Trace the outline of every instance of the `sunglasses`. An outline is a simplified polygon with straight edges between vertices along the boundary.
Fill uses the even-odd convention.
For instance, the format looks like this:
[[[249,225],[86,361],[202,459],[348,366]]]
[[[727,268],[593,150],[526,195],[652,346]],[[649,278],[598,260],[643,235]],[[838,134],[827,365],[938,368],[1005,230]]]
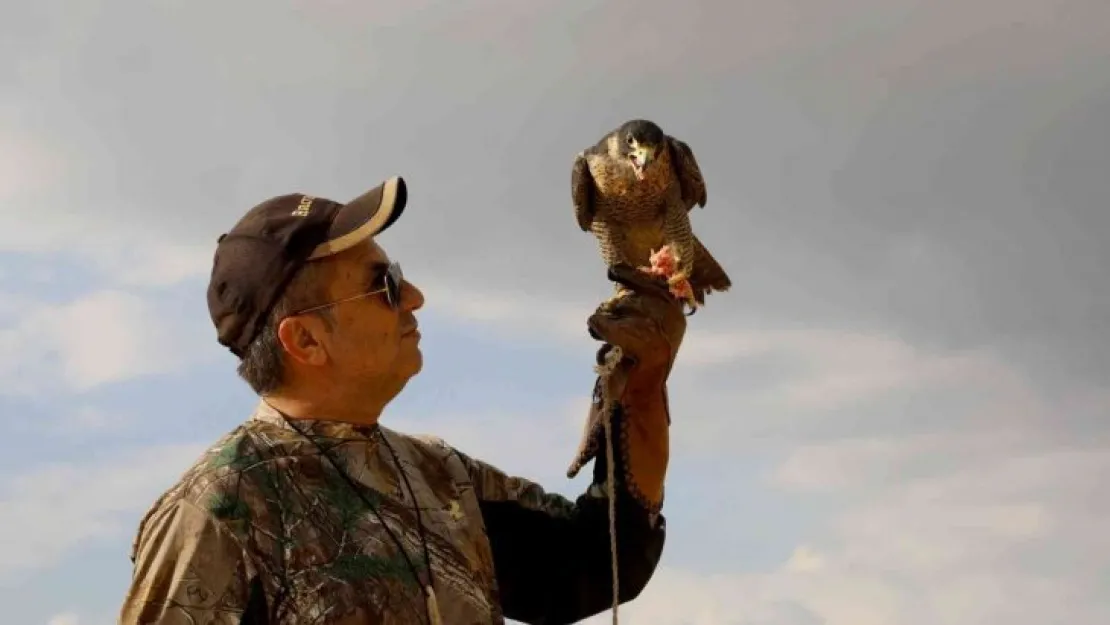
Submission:
[[[304,309],[291,314],[290,316],[295,316],[324,309],[335,305],[382,293],[386,294],[386,302],[392,310],[396,310],[400,307],[401,295],[401,290],[404,279],[400,265],[396,262],[390,262],[380,279],[384,286],[360,294]]]

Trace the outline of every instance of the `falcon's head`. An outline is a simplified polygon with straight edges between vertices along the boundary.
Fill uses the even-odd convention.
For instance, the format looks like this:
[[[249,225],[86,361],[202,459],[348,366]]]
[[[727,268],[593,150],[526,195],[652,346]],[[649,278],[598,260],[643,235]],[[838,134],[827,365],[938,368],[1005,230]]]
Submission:
[[[656,124],[648,120],[636,119],[625,123],[617,130],[620,154],[629,160],[637,179],[644,180],[645,172],[655,160],[660,151],[664,146],[665,136],[661,128]]]

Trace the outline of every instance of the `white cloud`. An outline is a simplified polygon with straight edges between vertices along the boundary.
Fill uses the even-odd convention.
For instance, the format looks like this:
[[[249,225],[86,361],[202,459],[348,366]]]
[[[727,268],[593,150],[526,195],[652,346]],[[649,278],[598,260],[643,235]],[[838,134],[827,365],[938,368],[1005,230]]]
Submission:
[[[1110,470],[1110,446],[1087,450],[1045,449],[1025,456],[1008,449],[992,449],[982,440],[978,455],[938,458],[935,475],[903,478],[882,487],[852,484],[831,491],[845,506],[804,539],[776,571],[740,573],[743,562],[724,567],[727,572],[711,574],[664,565],[638,600],[622,609],[622,619],[644,625],[890,625],[933,625],[940,623],[959,625],[1039,625],[1052,622],[1099,623],[1110,619],[1110,604],[1097,578],[1110,558],[1110,540],[1100,527],[1109,512],[1110,487],[1100,477]],[[830,444],[827,452],[872,473],[886,471],[885,461],[859,462],[855,445]],[[608,611],[586,622],[600,625],[610,618]],[[968,450],[966,441],[955,440],[951,452]],[[681,549],[680,539],[672,538],[669,549]],[[823,459],[814,473],[828,465]]]
[[[511,474],[523,475],[561,491],[566,485],[565,470],[575,455],[589,409],[589,396],[585,395],[550,406],[541,407],[540,412],[525,415],[505,413],[442,413],[431,416],[413,415],[386,415],[383,424],[408,433],[422,433],[435,435],[466,454],[489,463]]]
[[[196,243],[177,243],[168,237],[154,236],[149,232],[120,225],[118,229],[103,231],[103,226],[92,223],[93,215],[71,215],[65,217],[65,223],[56,225],[44,223],[50,216],[17,217],[23,225],[18,232],[9,232],[7,238],[0,234],[0,249],[24,254],[25,258],[40,261],[29,273],[18,276],[22,281],[48,282],[55,272],[48,264],[66,260],[79,264],[94,275],[104,286],[123,287],[169,287],[191,280],[206,279],[215,249],[215,241],[208,245]]]
[[[1044,400],[1032,392],[1022,373],[987,350],[926,350],[887,336],[827,329],[737,330],[714,340],[712,331],[703,332],[699,339],[684,344],[671,379],[671,403],[678,426],[672,433],[679,448],[705,453],[734,451],[737,445],[776,443],[802,444],[807,439],[845,436],[866,437],[868,432],[926,427],[914,423],[914,418],[979,427],[1004,419],[1015,424],[1044,418]],[[860,453],[881,454],[883,442],[859,440]],[[830,467],[815,477],[831,481],[845,467]]]
[[[586,320],[606,295],[602,295],[596,302],[566,300],[543,291],[530,293],[510,292],[484,286],[480,283],[455,284],[439,280],[433,275],[426,278],[422,276],[414,281],[426,296],[425,309],[455,320],[495,327],[505,333],[519,336],[529,334],[547,342],[558,344],[565,343],[568,339],[583,338],[590,341],[586,329]]]
[[[50,568],[72,550],[98,540],[122,537],[128,546],[139,515],[203,452],[204,446],[199,444],[176,444],[137,449],[102,461],[90,460],[80,463],[63,463],[41,466],[23,474],[8,477],[0,490],[0,533],[19,538],[9,542],[0,558],[0,581],[8,582],[29,571]]]
[[[40,190],[57,181],[63,160],[50,152],[38,137],[32,137],[21,131],[10,127],[2,127],[0,131],[0,205],[14,206],[10,200],[22,194]]]
[[[137,223],[119,217],[116,206],[91,208],[86,204],[76,207],[63,200],[52,201],[44,210],[34,199],[40,194],[62,188],[75,165],[70,154],[52,144],[44,137],[32,136],[20,130],[0,127],[0,214],[7,222],[20,225],[0,230],[0,250],[25,254],[30,258],[41,257],[49,261],[67,258],[97,272],[100,278],[119,286],[167,286],[206,274],[215,243],[214,234],[210,245],[199,244],[194,237],[183,238],[172,228],[166,229],[164,224]],[[43,280],[50,267],[33,267],[31,276],[21,275],[21,279]]]
[[[457,284],[439,280],[435,275],[425,278],[423,274],[415,281],[425,294],[426,302],[424,310],[456,321],[493,328],[501,335],[518,339],[527,337],[554,347],[574,351],[596,349],[598,342],[589,337],[586,322],[600,304],[613,294],[607,282],[599,282],[595,300],[563,298],[558,291],[545,289],[531,292],[509,292],[477,283]],[[728,330],[720,330],[722,312],[705,309],[689,319],[677,366],[681,369],[726,364],[740,359],[765,355],[773,350],[787,347],[795,351],[814,347],[807,344],[806,333],[772,332],[741,329],[743,319],[732,315]],[[829,340],[815,331],[812,335],[814,341]]]
[[[823,567],[824,561],[821,555],[805,545],[801,545],[796,548],[785,565],[785,569],[792,572],[802,573],[815,572],[820,571]]]
[[[55,614],[47,621],[47,625],[93,625],[106,624],[117,622],[117,618],[112,615],[101,615],[91,618],[87,618],[87,613],[82,613],[71,611]]]
[[[647,625],[815,625],[824,623],[798,604],[775,594],[773,584],[768,580],[757,576],[732,573],[701,573],[687,569],[661,566],[648,586],[636,600],[620,608],[620,619],[625,622]],[[606,611],[582,622],[586,625],[602,625],[611,622],[611,611]]]
[[[1039,395],[1018,370],[990,351],[932,351],[891,337],[826,329],[788,329],[758,332],[739,330],[684,347],[695,353],[676,369],[672,457],[727,460],[740,448],[761,444],[752,435],[769,430],[780,434],[761,450],[783,452],[763,485],[770,497],[832,505],[830,516],[796,537],[797,545],[774,571],[740,573],[745,563],[713,563],[716,573],[664,564],[642,598],[621,610],[626,621],[651,625],[811,625],[932,625],[936,623],[1034,625],[1061,619],[1071,622],[1104,622],[1110,615],[1110,603],[1099,596],[1093,577],[1110,557],[1110,542],[1099,525],[1110,510],[1110,489],[1098,476],[1110,471],[1110,446],[1075,447],[1079,443],[1052,436],[1053,420],[1064,411],[1105,409],[1107,392],[1095,390],[1057,400]],[[541,427],[535,419],[451,417],[421,422],[421,429],[443,433],[464,448],[525,474],[552,474],[566,462],[552,451],[575,443],[587,401],[569,403],[566,418]],[[919,427],[883,401],[910,397],[943,414],[930,426]],[[730,371],[739,378],[740,365],[778,363],[772,376],[749,391],[728,381]],[[718,491],[723,513],[735,518],[759,513],[747,504],[741,491],[723,485]],[[705,540],[694,528],[673,527],[670,549],[683,549],[682,540]],[[537,426],[556,434],[558,444],[538,445]],[[868,418],[836,422],[845,411]],[[587,622],[608,623],[608,612]],[[522,441],[506,448],[505,440]]]
[[[930,352],[893,337],[880,334],[829,328],[788,328],[763,327],[758,328],[700,332],[683,345],[683,358],[703,365],[722,364],[741,359],[780,357],[794,362],[811,371],[803,383],[788,386],[795,401],[806,404],[817,396],[824,406],[829,402],[851,401],[857,396],[865,398],[886,390],[966,378],[970,375],[985,378],[1008,375],[974,351]],[[686,351],[695,352],[687,358]],[[697,330],[691,326],[691,335]]]
[[[1049,622],[1109,622],[1110,604],[1097,580],[1110,558],[1110,539],[1101,527],[1110,510],[1110,486],[1100,477],[1110,472],[1110,444],[1059,429],[1059,421],[1077,412],[1106,415],[1107,389],[1090,389],[1056,398],[1039,394],[1019,370],[989,351],[948,352],[928,350],[885,336],[807,329],[722,334],[700,363],[714,366],[676,369],[672,457],[726,460],[747,447],[782,456],[765,476],[763,497],[820,507],[828,515],[794,538],[796,546],[776,570],[748,572],[745,563],[713,562],[714,574],[665,564],[639,600],[621,611],[625,620],[648,625],[811,625],[933,625],[941,622],[957,625],[1038,625]],[[736,520],[759,512],[746,501],[751,492],[723,485],[715,491],[725,515]],[[749,389],[728,384],[729,373],[751,364],[775,363],[774,374]],[[695,528],[673,527],[669,550],[682,549],[685,542],[703,540]],[[930,420],[920,425],[902,410],[914,405]],[[608,612],[588,622],[608,622]]]
[[[105,410],[94,406],[85,405],[77,407],[68,415],[60,419],[54,420],[47,424],[45,430],[54,435],[70,438],[78,438],[87,437],[91,433],[98,433],[117,432],[131,423],[129,416],[118,412]]]
[[[149,241],[129,244],[125,247],[104,247],[89,251],[89,256],[102,276],[116,285],[146,287],[171,286],[192,279],[200,278],[206,279],[211,267],[212,256],[215,250],[215,240],[211,245],[189,244],[176,244],[169,242]]]
[[[784,454],[763,485],[774,496],[799,501],[823,501],[834,507],[828,519],[796,538],[799,543],[776,571],[711,574],[664,565],[642,598],[621,613],[631,622],[648,624],[879,625],[986,624],[1035,625],[1060,619],[1072,622],[1103,622],[1110,614],[1110,603],[1098,595],[1093,578],[1110,557],[1110,542],[1098,525],[1109,511],[1110,489],[1097,478],[1110,470],[1110,446],[1078,448],[1076,437],[1054,431],[1053,419],[1076,410],[1106,412],[1105,389],[1054,398],[1039,395],[1020,370],[987,349],[941,351],[887,336],[823,328],[738,329],[726,332],[692,329],[676,370],[672,406],[675,411],[673,456],[728,459],[740,448],[765,443]],[[527,473],[558,461],[548,449],[504,448],[506,437],[530,442],[534,422],[503,417],[482,425],[460,425],[458,439]],[[529,307],[521,303],[471,315],[470,319],[527,328]],[[728,515],[753,513],[727,486],[719,493]],[[747,365],[768,376],[755,385],[730,384]],[[466,419],[445,421],[434,430],[445,431]],[[916,414],[925,414],[932,422],[914,424]],[[737,567],[716,563],[715,568],[736,572]],[[924,413],[901,414],[909,405]],[[561,309],[569,321],[574,306]],[[589,622],[608,622],[608,613]],[[670,549],[682,548],[677,535]]]
[[[852,583],[863,579],[880,584],[896,609],[894,623],[985,623],[1036,624],[1060,620],[1075,622],[1104,622],[1110,606],[1091,586],[1100,566],[1110,558],[1110,543],[1096,527],[1110,509],[1103,502],[1110,491],[1096,476],[1110,471],[1110,446],[1079,452],[1068,448],[1046,449],[1028,455],[981,440],[977,454],[965,456],[967,441],[956,441],[952,448],[932,450],[934,468],[931,475],[893,480],[885,487],[847,487],[834,492],[840,499],[853,502],[830,523],[820,541],[827,564],[811,585],[802,585],[788,573],[779,574],[783,585],[798,584],[793,595],[833,623],[880,621],[881,613],[873,613]],[[822,608],[820,595],[807,597],[817,586],[839,580],[840,598]],[[878,474],[887,469],[881,462],[864,467]],[[846,460],[855,460],[852,447],[841,450]]]
[[[773,477],[775,483],[792,488],[826,492],[851,485],[859,486],[881,480],[883,475],[893,469],[892,465],[900,459],[901,450],[897,444],[883,440],[866,439],[840,442],[836,448],[823,444],[797,446],[777,469]],[[884,473],[873,475],[869,473],[877,465],[884,465]],[[852,453],[843,453],[848,449]]]
[[[60,305],[23,299],[19,306],[0,311],[9,320],[0,332],[0,351],[8,356],[0,364],[0,394],[30,394],[58,390],[84,391],[98,386],[136,377],[163,374],[178,370],[205,353],[187,334],[196,326],[174,318],[178,312],[149,298],[118,290],[105,290],[89,293]]]
[[[727,330],[721,328],[721,320],[704,311],[690,318],[672,380],[677,384],[702,388],[697,379],[708,369],[726,373],[730,365],[773,363],[787,368],[789,372],[743,397],[745,403],[758,404],[763,412],[825,412],[832,408],[864,403],[889,394],[973,385],[988,387],[997,394],[1004,389],[1012,400],[1036,401],[1024,388],[1020,375],[985,350],[930,350],[914,346],[893,336],[833,328],[759,326],[742,317],[733,317]],[[419,282],[427,297],[426,309],[459,321],[487,326],[508,337],[525,337],[567,350],[589,350],[599,344],[588,336],[585,321],[608,293],[600,293],[598,301],[571,301],[542,293],[506,293],[476,285],[454,286],[435,281]]]

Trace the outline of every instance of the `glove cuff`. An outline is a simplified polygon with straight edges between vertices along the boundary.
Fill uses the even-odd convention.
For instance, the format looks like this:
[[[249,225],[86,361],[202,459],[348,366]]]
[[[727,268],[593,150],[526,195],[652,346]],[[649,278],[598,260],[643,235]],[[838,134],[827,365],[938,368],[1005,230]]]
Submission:
[[[664,497],[664,484],[669,458],[669,407],[665,384],[666,370],[649,370],[642,367],[631,369],[625,360],[611,374],[599,376],[595,382],[593,401],[578,452],[566,473],[569,478],[575,477],[584,465],[594,459],[594,481],[602,484],[606,479],[609,459],[603,418],[607,413],[611,419],[611,430],[614,440],[616,488],[624,491],[653,516],[661,511]]]

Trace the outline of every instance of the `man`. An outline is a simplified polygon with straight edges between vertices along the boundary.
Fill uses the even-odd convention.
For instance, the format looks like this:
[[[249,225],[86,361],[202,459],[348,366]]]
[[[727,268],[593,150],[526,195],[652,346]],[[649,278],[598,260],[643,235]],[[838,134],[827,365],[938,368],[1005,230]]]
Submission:
[[[505,617],[529,623],[572,623],[607,609],[613,600],[605,443],[598,435],[602,406],[595,400],[579,463],[596,454],[594,485],[573,502],[471,457],[437,439],[409,436],[378,425],[383,410],[422,367],[416,312],[425,300],[374,239],[399,218],[408,201],[405,182],[396,176],[345,205],[300,194],[277,196],[253,208],[217,243],[207,299],[220,343],[240,358],[239,373],[261,397],[253,415],[210,448],[152,507],[142,520],[132,552],[135,573],[121,611],[121,623],[381,624],[449,623],[455,625],[504,622]],[[667,457],[668,417],[664,385],[686,324],[676,302],[634,278],[627,282],[636,291],[624,316],[590,317],[590,331],[596,338],[622,345],[629,357],[605,383],[618,404],[614,424],[619,601],[634,599],[652,576],[663,547],[665,528],[659,511]]]

